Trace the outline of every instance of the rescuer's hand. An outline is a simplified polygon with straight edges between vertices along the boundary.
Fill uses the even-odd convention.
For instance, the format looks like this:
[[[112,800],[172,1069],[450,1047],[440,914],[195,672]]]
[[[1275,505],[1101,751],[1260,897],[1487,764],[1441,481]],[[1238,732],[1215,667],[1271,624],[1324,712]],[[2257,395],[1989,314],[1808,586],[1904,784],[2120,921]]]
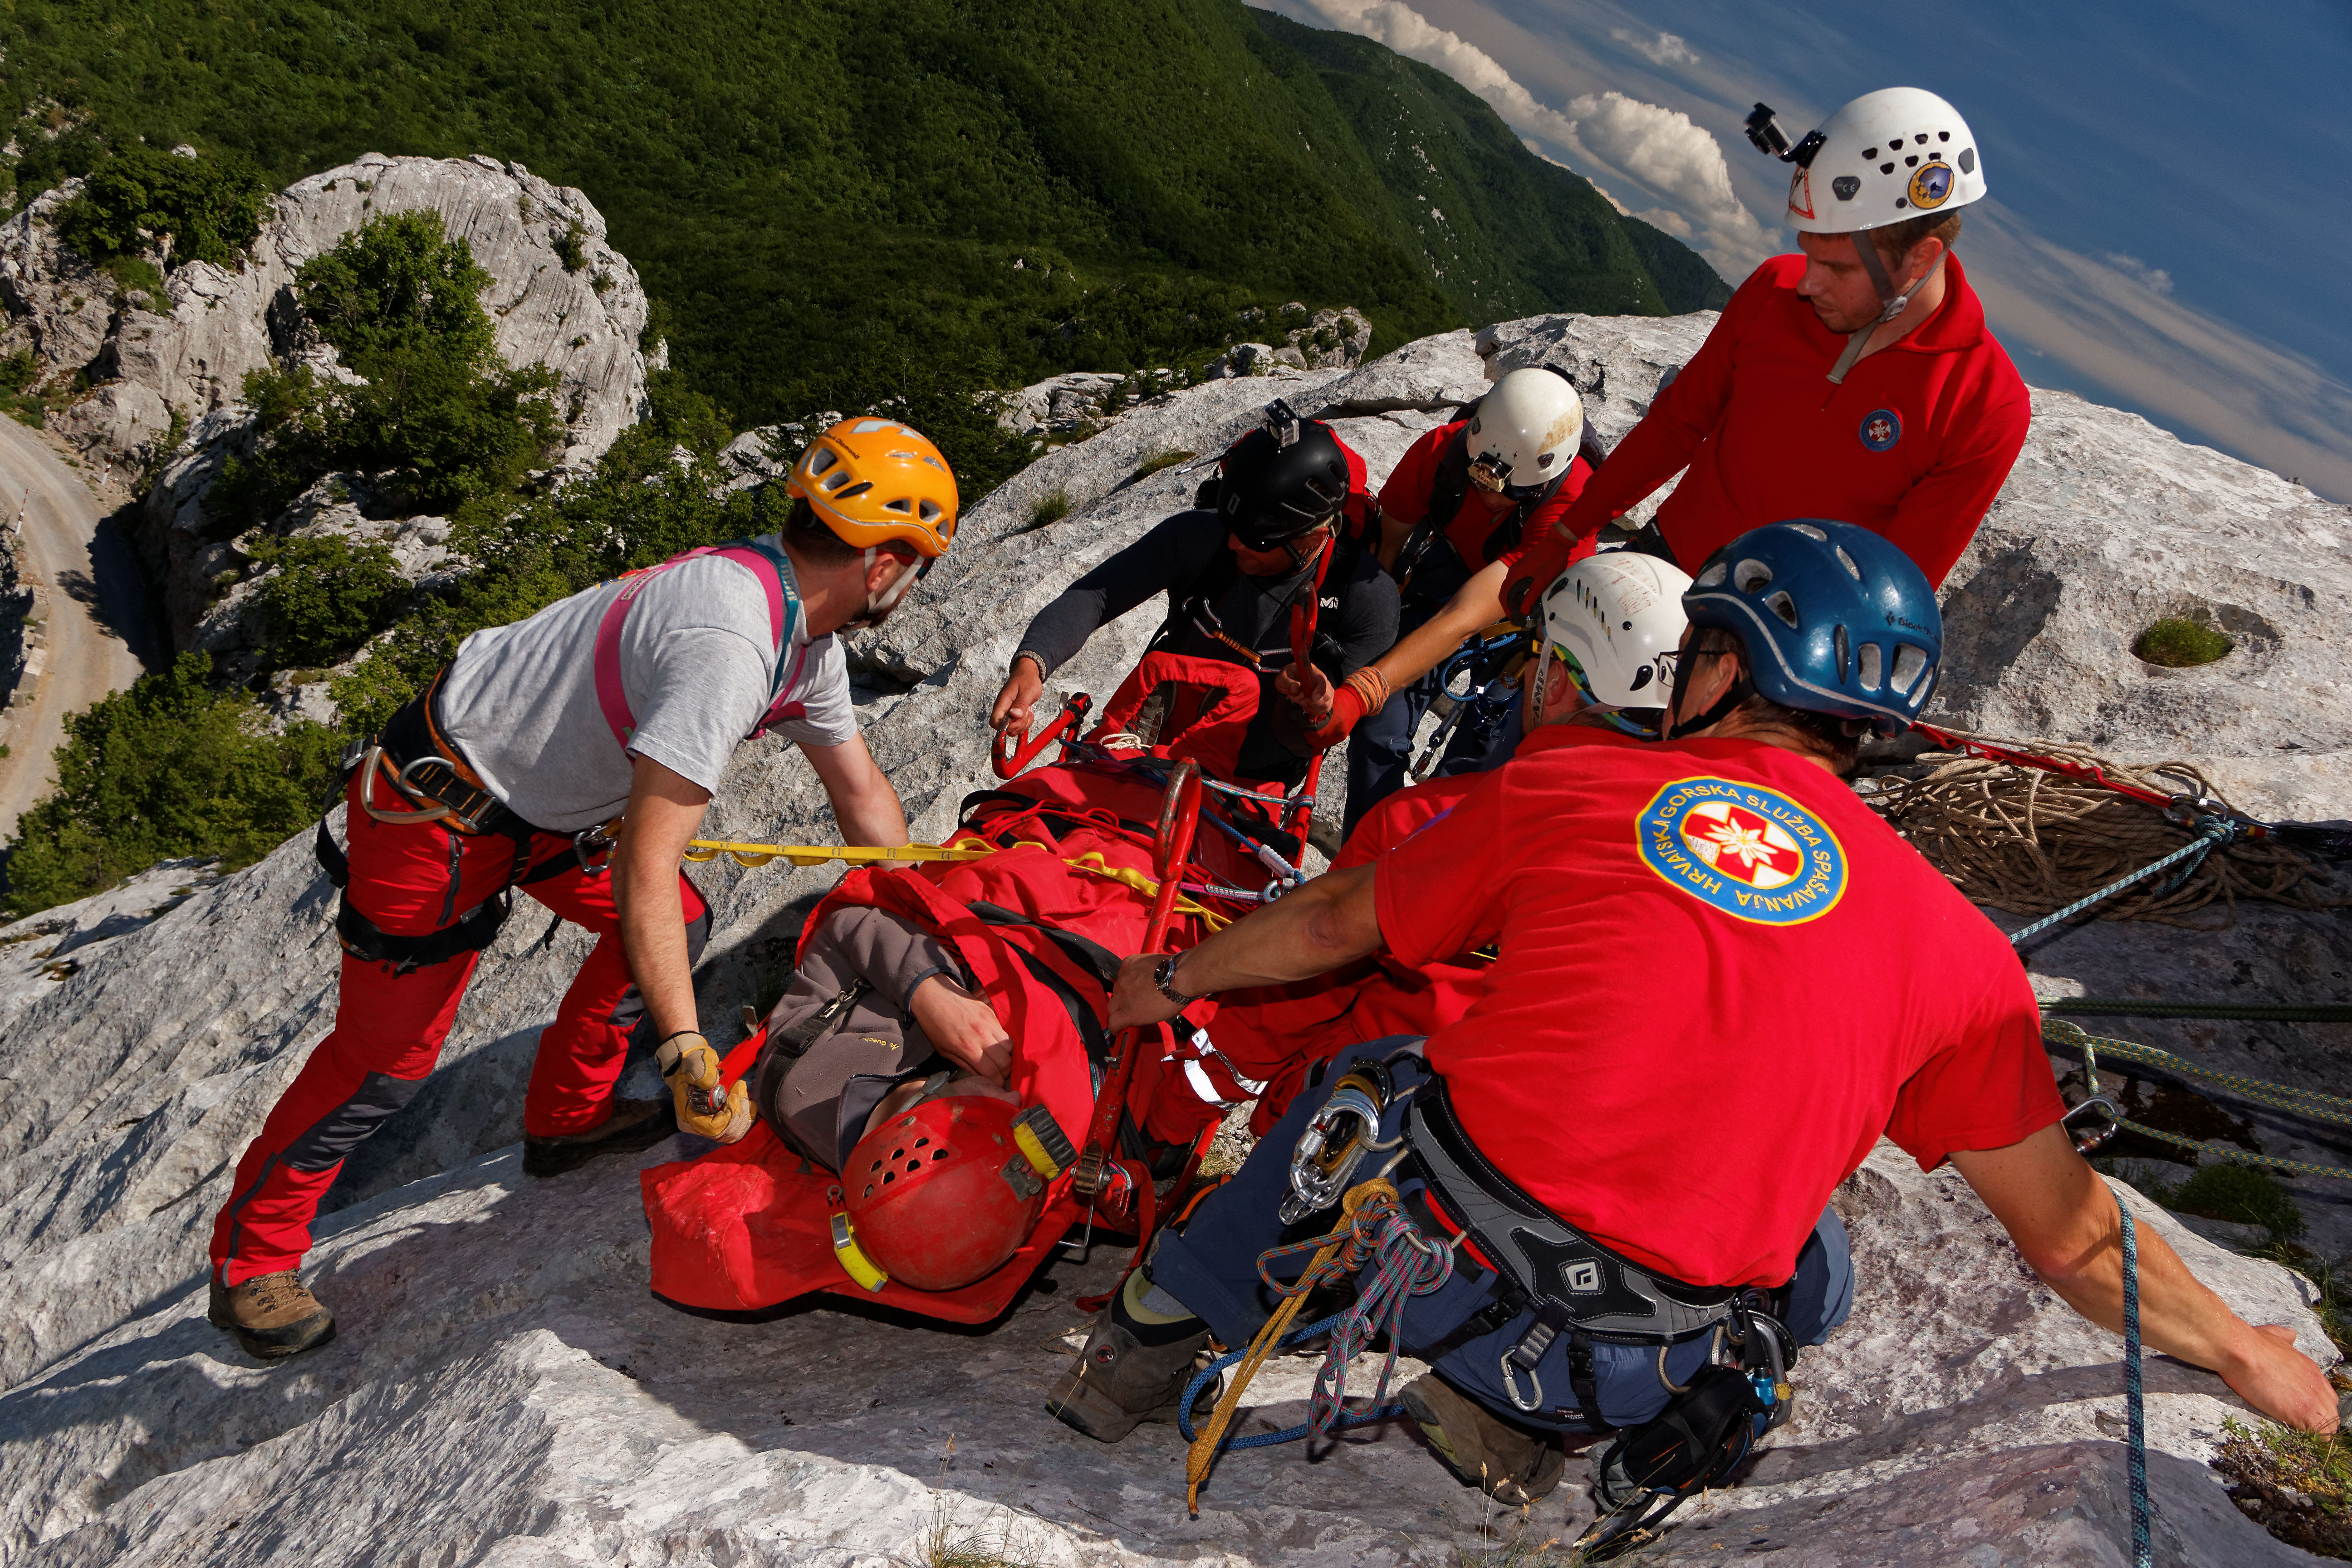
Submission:
[[[1302,667],[1293,664],[1277,672],[1275,682],[1278,693],[1300,708],[1311,726],[1320,726],[1328,721],[1334,702],[1335,689],[1327,676],[1312,664]]]
[[[2241,1347],[2242,1360],[2220,1369],[2225,1382],[2256,1409],[2286,1425],[2316,1433],[2332,1433],[2337,1429],[2337,1395],[2323,1371],[2295,1346],[2294,1330],[2280,1324],[2252,1325]]]
[[[1341,742],[1362,719],[1381,710],[1390,695],[1389,681],[1377,665],[1368,665],[1353,672],[1335,694],[1333,704],[1326,719],[1307,736],[1318,749],[1327,750]]]
[[[660,1042],[656,1060],[672,1090],[679,1126],[685,1131],[724,1143],[735,1142],[749,1131],[751,1115],[747,1087],[739,1082],[730,1088],[722,1085],[719,1056],[701,1035],[686,1031]]]
[[[1123,960],[1110,1002],[1108,1026],[1113,1032],[1150,1025],[1175,1017],[1183,1005],[1167,997],[1155,984],[1154,974],[1165,953],[1153,952],[1132,956]]]
[[[985,999],[939,974],[922,981],[910,999],[910,1012],[935,1049],[958,1065],[1000,1086],[1007,1085],[1013,1060],[1013,1045],[993,1009]]]
[[[1043,675],[1034,658],[1026,656],[1017,658],[990,711],[991,729],[1001,731],[1012,727],[1025,739],[1033,725],[1034,707],[1043,692]]]

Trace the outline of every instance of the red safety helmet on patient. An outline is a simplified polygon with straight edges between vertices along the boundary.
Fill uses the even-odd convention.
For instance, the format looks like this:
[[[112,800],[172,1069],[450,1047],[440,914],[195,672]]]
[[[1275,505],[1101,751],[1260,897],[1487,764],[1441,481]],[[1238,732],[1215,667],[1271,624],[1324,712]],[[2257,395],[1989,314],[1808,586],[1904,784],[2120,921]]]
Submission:
[[[1067,1142],[1041,1107],[1024,1111],[992,1095],[954,1094],[928,1099],[889,1119],[856,1145],[841,1173],[842,1201],[849,1235],[835,1240],[846,1269],[866,1283],[853,1253],[881,1275],[917,1290],[949,1291],[974,1283],[1004,1265],[1026,1240],[1043,1210],[1047,1186],[1069,1163]]]

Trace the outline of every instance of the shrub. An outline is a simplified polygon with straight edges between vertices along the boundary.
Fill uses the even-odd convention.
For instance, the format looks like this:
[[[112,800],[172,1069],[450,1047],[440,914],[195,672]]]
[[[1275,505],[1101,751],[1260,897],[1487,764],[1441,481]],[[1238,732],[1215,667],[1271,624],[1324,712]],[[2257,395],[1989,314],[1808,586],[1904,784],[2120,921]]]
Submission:
[[[2256,1169],[2232,1163],[2203,1164],[2164,1200],[2168,1207],[2210,1218],[2263,1226],[2273,1242],[2293,1241],[2304,1234],[2306,1222],[2291,1196],[2280,1184]]]
[[[585,236],[584,228],[576,219],[569,224],[564,234],[555,240],[553,248],[568,272],[577,273],[584,267],[586,258],[583,242]]]
[[[336,777],[342,739],[326,727],[299,721],[277,736],[265,731],[257,705],[242,690],[212,691],[210,657],[192,653],[68,720],[68,742],[57,750],[58,790],[22,818],[6,869],[5,907],[16,917],[93,894],[164,858],[216,854],[232,868],[257,859],[315,816]]]
[[[135,143],[123,148],[87,174],[83,194],[57,211],[55,221],[58,234],[71,247],[101,266],[119,259],[145,258],[152,244],[140,231],[171,237],[173,262],[203,260],[237,268],[257,235],[271,191],[267,181],[250,163],[232,153],[191,160]],[[117,274],[126,287],[137,285]]]
[[[396,568],[390,550],[381,542],[354,545],[347,538],[331,536],[264,542],[254,549],[255,559],[277,570],[263,581],[258,595],[269,621],[271,658],[278,666],[335,664],[386,626],[409,594],[410,585]]]

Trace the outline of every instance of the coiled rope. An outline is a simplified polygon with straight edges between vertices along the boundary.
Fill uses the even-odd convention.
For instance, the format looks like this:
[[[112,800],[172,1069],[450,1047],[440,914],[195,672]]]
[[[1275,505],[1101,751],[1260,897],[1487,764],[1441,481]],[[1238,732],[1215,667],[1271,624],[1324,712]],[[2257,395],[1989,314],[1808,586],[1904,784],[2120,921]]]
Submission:
[[[2075,771],[2056,773],[1980,756],[1927,753],[1933,772],[1880,791],[1871,803],[1973,901],[2022,916],[2068,918],[2107,898],[2101,918],[2147,920],[2195,929],[2213,924],[2187,918],[2220,900],[2231,914],[2242,897],[2317,910],[2352,902],[2312,862],[2268,832],[2249,829],[2197,768],[2181,762],[2137,769],[2105,762],[2084,748],[2039,742],[1994,742],[1954,732],[1952,742],[1987,743]],[[2168,866],[2192,859],[2186,875],[2118,897],[2153,860]],[[2149,804],[2153,796],[2195,808],[2185,823]],[[2231,837],[2221,838],[2218,824],[2231,825]]]
[[[1377,1176],[1349,1190],[1341,1200],[1342,1222],[1324,1237],[1269,1249],[1257,1259],[1259,1277],[1284,1300],[1246,1348],[1222,1355],[1194,1375],[1179,1400],[1179,1427],[1191,1445],[1187,1458],[1188,1509],[1198,1517],[1198,1492],[1221,1450],[1261,1447],[1332,1433],[1402,1415],[1404,1407],[1384,1403],[1401,1347],[1403,1314],[1410,1298],[1439,1289],[1453,1276],[1453,1250],[1423,1237],[1402,1208],[1393,1184]],[[1307,1421],[1277,1432],[1227,1437],[1244,1390],[1267,1359],[1280,1347],[1327,1331],[1332,1338],[1317,1377]],[[1313,1289],[1356,1274],[1370,1263],[1374,1270],[1353,1306],[1298,1329],[1292,1326]],[[1390,1343],[1374,1394],[1366,1405],[1351,1408],[1346,1405],[1347,1365],[1381,1332]],[[1210,1380],[1239,1363],[1239,1369],[1205,1425],[1195,1434],[1190,1416],[1194,1400]],[[1275,1279],[1268,1266],[1311,1250],[1315,1256],[1295,1282]]]

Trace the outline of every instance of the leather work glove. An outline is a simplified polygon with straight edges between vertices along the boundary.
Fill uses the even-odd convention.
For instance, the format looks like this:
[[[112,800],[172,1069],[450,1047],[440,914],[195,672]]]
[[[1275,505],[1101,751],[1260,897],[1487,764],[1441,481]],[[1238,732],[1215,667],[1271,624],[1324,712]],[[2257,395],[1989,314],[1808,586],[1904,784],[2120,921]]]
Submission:
[[[685,1030],[660,1042],[656,1060],[674,1096],[677,1123],[682,1130],[721,1143],[737,1142],[750,1130],[751,1117],[747,1086],[740,1081],[730,1088],[721,1085],[719,1057],[700,1034]]]
[[[1389,684],[1384,675],[1374,666],[1369,665],[1355,671],[1337,691],[1329,715],[1321,725],[1310,731],[1306,738],[1319,750],[1326,750],[1341,742],[1363,718],[1379,711],[1389,697]]]

